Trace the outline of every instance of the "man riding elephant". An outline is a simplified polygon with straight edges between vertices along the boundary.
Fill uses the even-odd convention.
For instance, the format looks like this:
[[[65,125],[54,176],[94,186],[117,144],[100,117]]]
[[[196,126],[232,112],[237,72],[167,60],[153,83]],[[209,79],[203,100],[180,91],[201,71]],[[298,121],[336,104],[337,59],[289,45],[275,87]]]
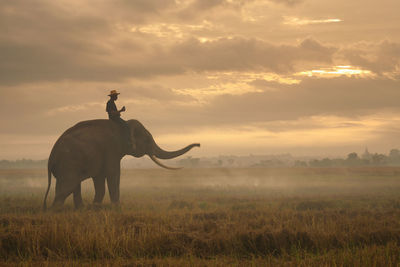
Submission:
[[[83,203],[81,192],[81,182],[89,178],[93,179],[95,190],[94,203],[102,203],[105,193],[105,184],[106,180],[112,203],[119,203],[120,193],[120,181],[121,161],[123,157],[128,155],[139,158],[146,155],[158,165],[167,169],[179,169],[169,167],[163,164],[159,159],[173,159],[186,153],[194,147],[200,147],[200,143],[195,143],[174,151],[166,151],[158,146],[150,132],[137,120],[132,119],[125,122],[120,117],[120,113],[125,111],[125,106],[119,111],[114,102],[118,97],[118,93],[114,89],[109,93],[110,99],[107,103],[107,110],[110,120],[102,119],[82,121],[66,130],[56,141],[51,151],[48,162],[48,185],[43,204],[43,210],[47,207],[46,201],[51,185],[51,178],[53,174],[56,179],[55,194],[53,207],[61,206],[69,195],[73,193],[74,204],[76,208],[82,207]]]
[[[133,144],[131,137],[131,134],[130,129],[126,121],[121,118],[121,112],[124,112],[126,109],[124,105],[119,111],[117,108],[115,102],[118,98],[119,93],[115,90],[111,90],[110,94],[107,96],[110,96],[110,100],[107,102],[106,106],[106,110],[108,114],[110,120],[114,121],[114,122],[118,123],[123,130],[123,137],[125,141],[126,145],[126,149],[127,153],[131,152],[134,149]]]

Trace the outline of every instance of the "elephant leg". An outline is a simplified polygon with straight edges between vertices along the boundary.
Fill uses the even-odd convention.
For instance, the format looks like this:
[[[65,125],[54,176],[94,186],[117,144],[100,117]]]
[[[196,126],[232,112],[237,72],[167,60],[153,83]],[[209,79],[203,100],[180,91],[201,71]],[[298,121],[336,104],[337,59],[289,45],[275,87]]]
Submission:
[[[119,190],[120,182],[120,167],[118,163],[118,168],[115,168],[111,174],[107,176],[107,184],[110,196],[111,202],[117,204],[119,203],[120,193],[120,188]]]
[[[83,206],[83,202],[81,192],[81,183],[78,183],[80,184],[76,186],[73,192],[73,197],[75,209],[78,209],[82,207]]]
[[[105,177],[94,177],[93,180],[94,185],[95,189],[95,194],[94,201],[92,202],[100,204],[103,201],[105,193]]]
[[[70,179],[66,177],[64,178],[59,178],[56,180],[55,193],[55,198],[52,206],[54,207],[58,207],[63,205],[65,201],[65,200],[75,189],[77,185],[77,179]]]

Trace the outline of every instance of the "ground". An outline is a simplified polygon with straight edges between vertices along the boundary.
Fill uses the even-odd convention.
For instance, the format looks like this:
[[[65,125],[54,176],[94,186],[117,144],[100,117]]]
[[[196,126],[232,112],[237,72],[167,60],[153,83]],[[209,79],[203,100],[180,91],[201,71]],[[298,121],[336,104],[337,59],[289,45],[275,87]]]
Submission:
[[[117,207],[110,204],[107,196],[103,206],[94,206],[90,204],[94,195],[92,180],[84,181],[83,191],[85,206],[82,210],[74,211],[71,196],[62,210],[42,212],[42,202],[47,184],[46,170],[0,170],[0,265],[32,265],[141,266],[243,266],[247,265],[258,266],[396,266],[400,265],[400,168],[320,168],[291,168],[273,169],[263,168],[241,169],[184,169],[176,172],[160,169],[136,170],[123,170],[121,181],[121,205]],[[54,181],[49,203],[54,197]]]

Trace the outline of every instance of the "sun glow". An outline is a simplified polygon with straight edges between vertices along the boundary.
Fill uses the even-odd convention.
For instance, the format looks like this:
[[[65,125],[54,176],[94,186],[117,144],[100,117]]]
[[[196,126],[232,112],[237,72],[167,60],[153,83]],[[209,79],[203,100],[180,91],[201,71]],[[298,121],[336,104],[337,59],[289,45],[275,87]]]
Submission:
[[[290,85],[295,84],[299,84],[301,81],[295,78],[287,76],[283,76],[275,73],[261,72],[218,72],[216,73],[211,73],[207,75],[207,79],[214,80],[232,80],[244,82],[248,83],[257,80],[273,81],[282,84],[286,84]]]
[[[199,101],[198,103],[202,104],[206,103],[208,98],[223,95],[242,95],[247,93],[262,92],[262,90],[255,88],[251,86],[246,83],[240,83],[242,82],[236,83],[229,82],[227,83],[222,83],[211,85],[207,87],[199,88],[191,89],[193,88],[183,89],[172,89],[173,92],[179,95],[189,95],[193,97]]]
[[[188,36],[188,34],[193,32],[212,29],[214,26],[210,21],[205,20],[198,24],[184,24],[164,23],[148,24],[148,25],[132,27],[130,31],[138,33],[143,33],[155,36],[159,38],[171,38],[171,36],[176,38],[181,39]]]
[[[296,76],[306,76],[313,77],[311,76],[330,77],[336,77],[344,75],[347,76],[373,76],[372,72],[368,70],[358,69],[352,66],[334,66],[336,67],[328,68],[324,68],[322,69],[305,71],[296,73]]]
[[[342,20],[340,19],[335,18],[325,19],[302,19],[295,17],[290,17],[286,16],[285,15],[283,24],[290,25],[294,25],[301,26],[305,25],[316,24],[333,23],[342,22]]]
[[[273,73],[263,73],[241,72],[219,72],[215,73],[211,73],[207,74],[206,79],[210,82],[208,86],[192,88],[173,88],[172,91],[179,95],[189,95],[198,100],[198,103],[202,104],[206,103],[208,99],[222,95],[243,95],[249,93],[255,93],[262,92],[266,90],[275,90],[273,83],[291,85],[300,83],[300,80],[291,77],[278,75]],[[261,89],[251,84],[255,81],[261,81],[272,82],[270,86]]]

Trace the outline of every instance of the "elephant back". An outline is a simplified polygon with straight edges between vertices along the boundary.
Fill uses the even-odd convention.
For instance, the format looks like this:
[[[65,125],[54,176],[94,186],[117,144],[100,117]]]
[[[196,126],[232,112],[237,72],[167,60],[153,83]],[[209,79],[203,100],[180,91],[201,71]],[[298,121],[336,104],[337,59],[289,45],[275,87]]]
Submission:
[[[91,161],[95,158],[99,157],[99,155],[110,154],[116,154],[120,153],[121,146],[120,143],[121,129],[115,122],[108,120],[89,120],[80,122],[65,131],[57,140],[53,147],[49,157],[49,168],[62,162],[65,165],[70,165],[66,163],[73,161],[78,163],[81,162],[83,163]]]

